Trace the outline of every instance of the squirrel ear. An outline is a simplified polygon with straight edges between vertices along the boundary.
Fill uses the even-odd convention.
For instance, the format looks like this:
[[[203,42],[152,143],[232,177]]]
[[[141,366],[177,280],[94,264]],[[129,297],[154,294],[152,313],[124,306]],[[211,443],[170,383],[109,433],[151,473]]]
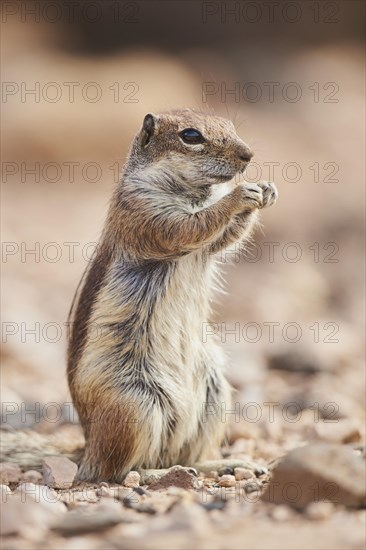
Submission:
[[[141,132],[141,145],[144,147],[148,144],[151,139],[151,138],[157,130],[157,116],[151,113],[148,113],[145,117],[143,123],[143,124]]]

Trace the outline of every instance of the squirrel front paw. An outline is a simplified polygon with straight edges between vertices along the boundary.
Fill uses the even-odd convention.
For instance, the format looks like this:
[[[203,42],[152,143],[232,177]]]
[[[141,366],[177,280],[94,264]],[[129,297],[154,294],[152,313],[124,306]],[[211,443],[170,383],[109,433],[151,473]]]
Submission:
[[[278,192],[276,187],[274,183],[272,182],[260,182],[259,181],[258,186],[262,189],[263,201],[261,208],[265,208],[274,205],[278,197]]]
[[[248,209],[252,210],[262,208],[263,206],[263,191],[261,187],[256,184],[242,184],[235,188],[233,192],[236,196],[236,203],[235,205],[238,213]]]

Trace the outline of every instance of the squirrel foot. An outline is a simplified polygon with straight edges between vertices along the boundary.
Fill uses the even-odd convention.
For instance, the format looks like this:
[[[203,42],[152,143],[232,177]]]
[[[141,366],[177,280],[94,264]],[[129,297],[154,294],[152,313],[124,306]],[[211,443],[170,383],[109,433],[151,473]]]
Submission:
[[[264,208],[274,205],[278,197],[278,192],[276,187],[274,183],[272,182],[271,182],[262,181],[257,184],[262,190],[262,194],[263,200],[262,208]]]

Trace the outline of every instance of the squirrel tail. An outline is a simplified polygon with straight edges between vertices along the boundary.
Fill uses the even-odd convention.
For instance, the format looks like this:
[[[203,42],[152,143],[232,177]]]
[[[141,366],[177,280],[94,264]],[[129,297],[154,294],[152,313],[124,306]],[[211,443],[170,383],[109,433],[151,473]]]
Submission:
[[[18,465],[24,470],[36,470],[40,471],[42,468],[42,461],[46,456],[63,455],[79,465],[83,454],[85,442],[82,436],[78,437],[77,440],[73,437],[72,441],[63,434],[57,434],[47,435],[38,433],[32,430],[24,430],[15,431],[1,430],[0,435],[0,462],[10,462]]]

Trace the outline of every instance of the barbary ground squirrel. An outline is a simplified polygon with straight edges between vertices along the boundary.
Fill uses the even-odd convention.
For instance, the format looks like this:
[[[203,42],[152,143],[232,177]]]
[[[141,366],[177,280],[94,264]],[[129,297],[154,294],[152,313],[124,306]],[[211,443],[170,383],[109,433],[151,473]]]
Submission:
[[[231,181],[245,170],[252,156],[251,150],[238,136],[232,123],[220,117],[184,109],[145,117],[141,130],[134,139],[119,183],[114,192],[97,252],[79,284],[70,312],[71,329],[68,352],[68,380],[71,393],[85,436],[85,450],[81,459],[78,477],[85,480],[121,481],[130,470],[163,469],[177,465],[194,466],[222,444],[226,428],[219,415],[212,414],[212,405],[226,403],[229,409],[231,389],[224,376],[222,354],[213,340],[203,341],[203,326],[208,320],[216,270],[215,254],[236,242],[247,240],[257,220],[258,210],[273,204],[278,196],[274,183],[236,184]]]

